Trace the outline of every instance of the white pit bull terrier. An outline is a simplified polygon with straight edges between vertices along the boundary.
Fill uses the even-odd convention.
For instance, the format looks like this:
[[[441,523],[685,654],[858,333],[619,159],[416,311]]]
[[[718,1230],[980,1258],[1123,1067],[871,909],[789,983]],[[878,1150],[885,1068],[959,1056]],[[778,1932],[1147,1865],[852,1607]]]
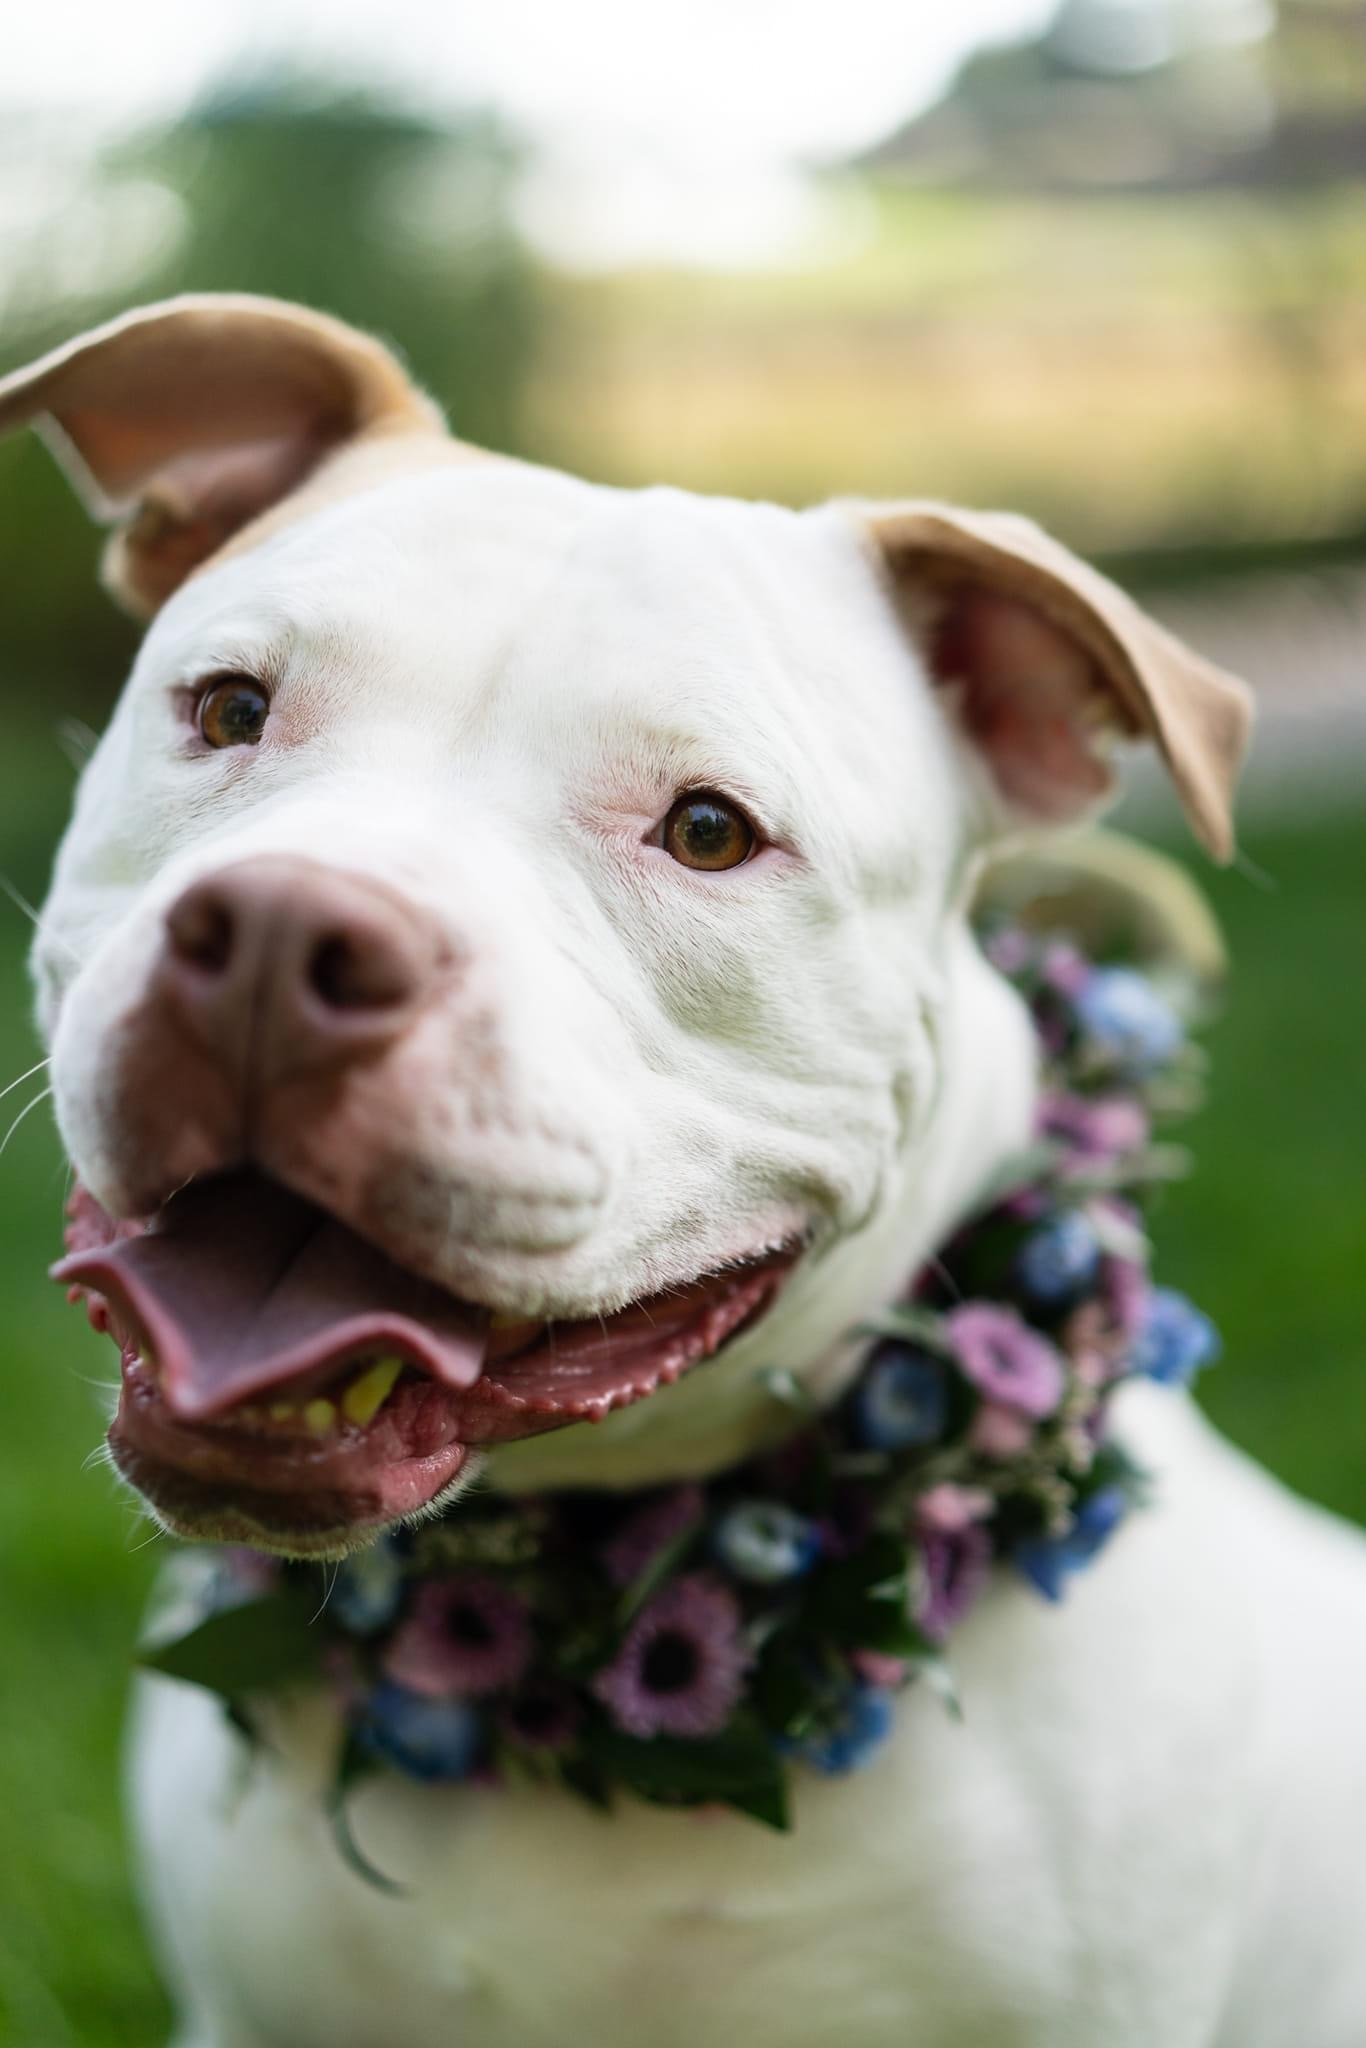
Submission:
[[[977,950],[965,918],[976,872],[1004,833],[1075,820],[1109,792],[1112,739],[1153,739],[1206,846],[1226,856],[1244,697],[1029,523],[922,503],[807,511],[598,487],[459,445],[384,347],[310,311],[212,296],[136,312],[0,384],[0,428],[41,418],[94,511],[125,516],[105,569],[116,595],[153,620],[123,699],[83,779],[35,952],[60,1127],[82,1185],[113,1219],[186,1218],[124,1305],[149,1342],[126,1357],[113,1459],[174,1532],[329,1558],[459,1493],[477,1467],[494,1488],[637,1487],[726,1468],[783,1426],[764,1374],[778,1360],[828,1402],[852,1370],[851,1327],[897,1292],[1032,1129],[1036,1044],[1023,1006]],[[954,1642],[965,1724],[912,1688],[878,1764],[850,1780],[801,1779],[794,1832],[625,1803],[607,1820],[549,1789],[369,1780],[355,1795],[355,1832],[408,1894],[382,1898],[341,1863],[320,1811],[336,1722],[312,1694],[279,1715],[275,1753],[243,1780],[239,1740],[205,1693],[153,1681],[138,1712],[134,1792],[152,1919],[185,2015],[178,2048],[606,2048],[1363,2048],[1366,2025],[1366,1543],[1288,1497],[1221,1442],[1181,1396],[1127,1392],[1122,1434],[1159,1480],[1158,1499],[1057,1612],[1002,1581]],[[252,1424],[252,1396],[335,1363],[344,1334],[398,1327],[367,1291],[378,1271],[401,1293],[414,1368],[374,1421],[317,1445],[300,1423]],[[319,1246],[309,1278],[254,1323],[252,1219],[285,1236],[305,1217]],[[498,1333],[550,1322],[531,1407],[504,1399]],[[602,1320],[587,1395],[563,1371],[583,1319]]]

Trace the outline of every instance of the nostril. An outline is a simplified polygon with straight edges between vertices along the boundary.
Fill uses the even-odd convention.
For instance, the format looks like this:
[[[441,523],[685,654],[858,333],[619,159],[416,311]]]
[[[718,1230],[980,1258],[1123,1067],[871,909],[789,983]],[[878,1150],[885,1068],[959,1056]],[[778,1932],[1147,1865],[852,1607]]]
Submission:
[[[312,951],[307,968],[308,986],[331,1009],[348,1010],[391,1008],[404,1002],[413,994],[414,974],[399,952],[374,933],[363,937],[336,931],[320,940]]]
[[[193,890],[179,900],[167,914],[166,925],[173,952],[184,961],[206,972],[220,974],[227,968],[232,955],[235,933],[233,916],[221,898],[209,891]]]

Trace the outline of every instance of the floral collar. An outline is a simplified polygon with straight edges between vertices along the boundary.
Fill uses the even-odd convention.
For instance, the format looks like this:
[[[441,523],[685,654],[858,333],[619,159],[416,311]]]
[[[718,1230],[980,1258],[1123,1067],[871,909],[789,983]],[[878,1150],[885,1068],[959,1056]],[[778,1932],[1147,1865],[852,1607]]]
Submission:
[[[811,1412],[793,1376],[775,1368],[771,1391],[794,1408],[794,1430],[780,1448],[703,1482],[630,1495],[567,1491],[520,1498],[473,1492],[441,1519],[385,1538],[341,1566],[321,1607],[318,1570],[236,1550],[181,1553],[180,1593],[141,1655],[148,1666],[216,1689],[248,1733],[253,1696],[287,1684],[318,1680],[335,1691],[345,1724],[335,1807],[344,1834],[343,1790],[360,1770],[388,1767],[422,1780],[545,1779],[604,1809],[621,1793],[676,1807],[719,1802],[783,1828],[794,1771],[843,1772],[867,1762],[889,1730],[896,1692],[919,1677],[956,1705],[945,1646],[998,1565],[1053,1602],[1143,1499],[1144,1477],[1108,1433],[1110,1395],[1133,1376],[1184,1384],[1219,1348],[1211,1323],[1179,1294],[1150,1285],[1143,1215],[1181,1157],[1151,1141],[1152,1123],[1195,1100],[1199,1057],[1154,983],[1128,965],[1094,965],[1070,944],[1005,924],[985,934],[986,951],[1031,1006],[1045,1069],[1037,1141],[918,1277],[902,1302],[866,1324],[867,1355],[854,1384],[831,1411]]]

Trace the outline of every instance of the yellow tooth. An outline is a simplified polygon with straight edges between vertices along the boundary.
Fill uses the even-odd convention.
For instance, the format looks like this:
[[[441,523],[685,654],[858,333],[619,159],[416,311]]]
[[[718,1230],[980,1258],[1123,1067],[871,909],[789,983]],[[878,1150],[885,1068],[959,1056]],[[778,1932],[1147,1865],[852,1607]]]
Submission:
[[[499,1331],[516,1327],[525,1321],[524,1317],[514,1314],[503,1312],[494,1312],[490,1317],[489,1326],[491,1330]]]
[[[332,1432],[337,1422],[337,1410],[334,1403],[324,1398],[318,1398],[308,1402],[303,1409],[303,1419],[309,1431],[318,1436],[324,1436]]]
[[[281,1422],[292,1419],[297,1413],[296,1404],[286,1401],[278,1401],[271,1404],[268,1411],[272,1421]]]
[[[358,1427],[366,1427],[383,1405],[403,1369],[403,1359],[391,1357],[379,1360],[363,1371],[352,1381],[341,1398],[341,1410],[347,1420]]]

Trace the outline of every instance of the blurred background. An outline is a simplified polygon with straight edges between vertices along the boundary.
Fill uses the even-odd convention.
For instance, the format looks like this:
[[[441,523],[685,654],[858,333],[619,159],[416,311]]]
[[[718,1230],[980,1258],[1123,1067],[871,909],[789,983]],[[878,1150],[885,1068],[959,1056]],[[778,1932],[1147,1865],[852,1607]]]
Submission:
[[[654,0],[504,0],[481,19],[407,0],[277,0],[202,11],[149,0],[107,14],[53,0],[28,15],[0,82],[0,371],[128,305],[192,287],[273,292],[331,310],[394,339],[465,437],[620,483],[656,481],[797,501],[833,493],[934,494],[1031,511],[1257,687],[1262,714],[1237,867],[1203,874],[1235,960],[1193,1182],[1170,1195],[1160,1221],[1160,1263],[1219,1320],[1227,1351],[1203,1398],[1232,1436],[1311,1496],[1366,1521],[1361,902],[1366,873],[1366,3],[1343,0],[960,0],[935,23],[904,0]],[[0,1104],[0,1327],[9,1355],[0,1537],[0,2040],[26,2048],[150,2048],[167,2023],[137,1923],[117,1811],[117,1752],[128,1652],[158,1547],[87,1454],[98,1441],[111,1360],[42,1276],[59,1245],[64,1171],[36,1072]],[[23,953],[76,772],[113,701],[135,637],[94,586],[95,539],[43,448],[25,435],[0,449],[0,1084],[34,1064]],[[1152,779],[1139,775],[1126,820],[1179,849],[1180,829]]]

